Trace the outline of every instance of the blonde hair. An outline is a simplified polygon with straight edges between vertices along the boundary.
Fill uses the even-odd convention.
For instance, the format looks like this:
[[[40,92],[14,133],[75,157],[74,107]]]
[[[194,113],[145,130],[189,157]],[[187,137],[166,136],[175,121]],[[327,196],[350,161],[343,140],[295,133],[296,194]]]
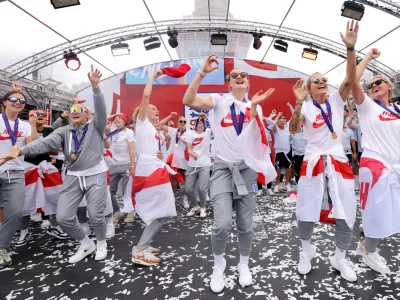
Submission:
[[[373,76],[370,81],[372,81],[372,79],[383,79],[388,86],[390,87],[389,92],[389,99],[391,98],[393,90],[393,84],[389,78],[386,75],[380,74],[379,75]]]

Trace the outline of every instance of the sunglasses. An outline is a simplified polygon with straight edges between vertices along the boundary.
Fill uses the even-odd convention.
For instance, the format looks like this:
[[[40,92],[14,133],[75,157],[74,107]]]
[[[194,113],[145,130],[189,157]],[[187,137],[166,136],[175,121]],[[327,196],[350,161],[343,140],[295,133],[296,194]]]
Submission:
[[[36,112],[36,116],[39,117],[46,117],[46,113],[42,113]]]
[[[19,104],[25,105],[27,102],[28,101],[24,98],[10,97],[6,99],[12,103],[16,103],[18,101],[21,103]]]
[[[327,83],[328,81],[328,79],[324,77],[320,79],[318,78],[317,78],[312,81],[313,83],[318,84],[321,82],[323,83]]]
[[[241,78],[246,78],[248,77],[248,73],[247,72],[243,72],[239,73],[234,72],[230,74],[230,77],[233,79],[235,79],[240,75]]]
[[[186,124],[186,120],[180,120],[179,123],[184,124]]]
[[[280,119],[286,120],[286,117],[281,117]]]
[[[72,106],[69,111],[71,114],[74,113],[85,113],[87,112],[83,107],[79,106]]]
[[[383,79],[379,79],[367,85],[367,89],[369,90],[373,88],[375,84],[375,86],[379,86],[379,85],[383,83],[381,82],[389,83]]]

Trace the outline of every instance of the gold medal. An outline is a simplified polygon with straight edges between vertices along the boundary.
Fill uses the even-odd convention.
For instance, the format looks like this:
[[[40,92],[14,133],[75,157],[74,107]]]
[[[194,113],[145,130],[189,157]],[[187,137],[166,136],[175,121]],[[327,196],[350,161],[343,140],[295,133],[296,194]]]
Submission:
[[[332,132],[331,136],[332,134],[332,139],[336,139],[337,137],[337,136],[336,132]]]
[[[76,160],[77,159],[77,155],[75,153],[71,153],[71,158],[72,160]]]
[[[11,148],[13,151],[18,150],[18,147],[15,145],[14,144]]]

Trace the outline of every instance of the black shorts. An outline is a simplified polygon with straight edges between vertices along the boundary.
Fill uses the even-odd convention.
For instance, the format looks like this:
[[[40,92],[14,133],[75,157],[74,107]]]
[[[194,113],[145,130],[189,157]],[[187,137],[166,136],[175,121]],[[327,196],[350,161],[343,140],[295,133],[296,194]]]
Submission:
[[[280,153],[276,153],[275,162],[275,166],[280,169],[283,168],[287,169],[291,167],[292,163],[292,153],[290,152],[286,154],[282,152],[278,152]]]
[[[347,157],[349,161],[349,165],[352,166],[352,158],[353,158],[352,154],[346,154]]]
[[[358,152],[358,157],[357,155],[358,159],[358,163],[360,163],[361,155],[362,157],[362,152]]]

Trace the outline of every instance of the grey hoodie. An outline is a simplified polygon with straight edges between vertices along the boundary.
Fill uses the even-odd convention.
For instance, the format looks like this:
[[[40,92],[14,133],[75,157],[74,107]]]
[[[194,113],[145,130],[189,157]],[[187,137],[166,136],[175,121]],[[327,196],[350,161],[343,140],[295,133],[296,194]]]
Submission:
[[[106,107],[104,98],[99,88],[93,88],[94,96],[93,94],[95,111],[93,121],[86,123],[82,123],[77,130],[77,136],[79,140],[86,125],[88,125],[88,130],[85,137],[77,151],[77,158],[75,161],[71,159],[71,150],[74,151],[74,141],[72,140],[72,132],[76,128],[71,124],[60,128],[55,131],[44,139],[39,139],[20,148],[21,155],[32,155],[45,153],[51,150],[62,148],[65,155],[65,164],[67,169],[73,171],[81,171],[94,166],[100,162],[104,154],[104,141],[103,137],[107,121]]]

